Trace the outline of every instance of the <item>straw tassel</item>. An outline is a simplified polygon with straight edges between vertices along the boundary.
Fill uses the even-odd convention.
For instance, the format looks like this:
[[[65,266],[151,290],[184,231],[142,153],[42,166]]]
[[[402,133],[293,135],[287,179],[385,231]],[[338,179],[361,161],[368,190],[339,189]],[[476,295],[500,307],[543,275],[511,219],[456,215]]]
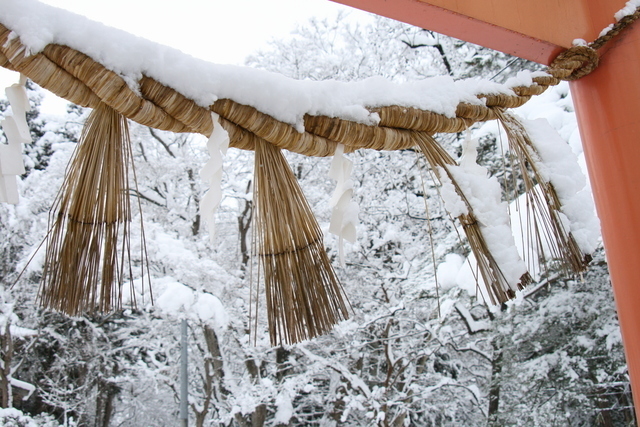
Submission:
[[[123,116],[104,104],[100,104],[87,119],[81,137],[67,170],[67,174],[50,214],[50,228],[42,283],[39,298],[42,305],[72,315],[96,312],[107,312],[121,307],[122,286],[126,268],[131,269],[129,233],[131,217],[128,168],[131,162],[131,151],[127,121]]]
[[[548,242],[550,254],[545,255],[541,244],[539,244],[538,254],[546,258],[551,258],[559,260],[563,269],[570,273],[578,273],[584,271],[591,259],[590,254],[583,253],[573,236],[563,222],[562,206],[556,190],[553,184],[540,173],[539,166],[541,160],[534,145],[524,127],[516,117],[499,109],[494,109],[507,134],[510,151],[514,155],[516,163],[514,170],[522,180],[525,186],[527,215],[533,224],[527,227],[526,233],[530,242],[540,242],[544,240]]]
[[[523,264],[521,274],[514,278],[506,277],[501,267],[493,255],[472,206],[459,185],[452,171],[452,167],[457,167],[455,160],[427,133],[416,133],[416,141],[418,145],[441,184],[452,185],[463,206],[456,210],[454,214],[460,221],[478,265],[479,270],[484,282],[490,302],[494,305],[503,303],[515,297],[515,292],[524,288],[531,283],[532,279]]]
[[[255,177],[254,198],[256,205],[255,227],[258,256],[263,270],[271,345],[296,343],[328,332],[336,323],[349,317],[349,304],[325,251],[322,232],[298,183],[280,149],[263,140],[258,140],[255,151]]]

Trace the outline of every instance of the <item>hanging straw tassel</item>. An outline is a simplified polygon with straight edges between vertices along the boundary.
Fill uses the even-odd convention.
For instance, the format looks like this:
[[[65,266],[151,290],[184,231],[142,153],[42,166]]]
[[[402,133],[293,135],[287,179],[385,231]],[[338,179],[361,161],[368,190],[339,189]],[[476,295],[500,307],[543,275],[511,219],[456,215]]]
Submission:
[[[416,140],[419,147],[440,183],[449,182],[454,186],[456,193],[465,205],[464,213],[456,214],[462,225],[472,251],[476,259],[479,271],[483,279],[490,302],[494,305],[500,304],[514,298],[516,290],[522,290],[532,282],[531,276],[524,267],[521,274],[510,280],[504,274],[501,267],[493,255],[471,205],[449,168],[457,165],[455,161],[435,140],[431,135],[424,133],[416,133]]]
[[[515,116],[499,109],[494,109],[507,134],[510,150],[516,161],[514,171],[524,184],[526,196],[527,217],[531,223],[524,232],[528,241],[536,244],[538,255],[547,259],[551,258],[559,260],[563,269],[568,273],[578,273],[584,271],[591,259],[591,255],[583,253],[576,241],[563,222],[562,218],[561,203],[553,184],[543,177],[538,168],[541,161],[536,149],[524,127]],[[548,242],[550,254],[545,256],[542,240]]]
[[[129,235],[131,216],[128,169],[131,161],[131,151],[127,120],[109,106],[102,104],[90,114],[86,122],[79,142],[67,170],[67,174],[50,214],[50,228],[42,283],[39,298],[42,305],[72,315],[96,312],[107,312],[121,307],[124,268],[131,268]],[[129,262],[125,267],[125,254]]]
[[[263,140],[259,140],[255,149],[255,177],[254,198],[256,205],[255,225],[257,250],[264,274],[267,311],[271,345],[296,343],[328,332],[336,323],[349,317],[349,304],[324,248],[323,235],[307,201],[294,175],[280,149]]]

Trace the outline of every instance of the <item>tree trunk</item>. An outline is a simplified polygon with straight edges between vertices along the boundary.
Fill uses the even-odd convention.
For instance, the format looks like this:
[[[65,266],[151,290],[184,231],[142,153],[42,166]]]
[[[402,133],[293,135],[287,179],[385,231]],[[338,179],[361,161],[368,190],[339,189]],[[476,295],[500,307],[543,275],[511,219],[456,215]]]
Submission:
[[[252,421],[251,426],[254,427],[263,427],[264,424],[266,419],[267,411],[267,406],[264,404],[259,404],[255,409],[253,414],[252,415]]]
[[[114,400],[120,391],[118,387],[107,379],[98,379],[98,388],[96,400],[96,408],[95,427],[109,427],[111,419],[115,409]]]
[[[236,424],[240,427],[263,427],[266,420],[267,410],[266,404],[261,404],[256,406],[253,413],[250,415],[249,420],[242,415],[243,414],[236,413],[235,418]]]
[[[216,397],[220,399],[229,394],[228,390],[224,387],[224,365],[217,335],[214,330],[209,326],[205,324],[204,331],[205,341],[207,345],[207,348],[211,356],[211,361],[213,369],[213,373],[216,383]]]
[[[498,417],[499,413],[500,390],[501,382],[501,373],[503,365],[503,352],[501,338],[497,336],[492,341],[493,355],[491,381],[489,393],[488,426],[498,426],[500,425]]]
[[[238,227],[240,243],[241,260],[241,267],[244,271],[249,261],[250,257],[248,239],[248,235],[253,213],[253,201],[248,199],[244,201],[244,205],[242,213],[238,217]],[[247,194],[251,187],[251,181],[249,181],[246,191]]]
[[[208,412],[203,411],[201,412],[197,412],[196,414],[195,423],[196,427],[203,427],[206,416]]]
[[[187,172],[190,184],[191,194],[192,195],[196,213],[191,226],[191,231],[193,236],[197,236],[199,233],[201,224],[200,207],[200,200],[198,191],[196,186],[194,177],[194,173],[192,169],[188,169]]]
[[[2,408],[8,408],[13,406],[11,379],[11,365],[14,348],[12,337],[10,331],[10,322],[7,321],[4,334],[1,340],[2,348],[2,359],[3,365],[1,370],[0,368],[0,384],[2,396]]]

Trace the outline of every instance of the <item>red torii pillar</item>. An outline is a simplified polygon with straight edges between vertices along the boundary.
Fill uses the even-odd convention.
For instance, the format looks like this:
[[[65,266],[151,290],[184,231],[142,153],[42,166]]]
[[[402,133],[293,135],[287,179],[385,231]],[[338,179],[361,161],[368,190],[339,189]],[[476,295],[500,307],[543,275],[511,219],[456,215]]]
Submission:
[[[591,74],[570,84],[598,213],[601,221],[604,244],[610,271],[637,414],[640,414],[640,22],[636,22],[599,51],[601,58],[599,67]],[[547,65],[562,51],[572,46],[572,41],[578,37],[589,42],[596,39],[602,29],[614,22],[613,15],[625,5],[624,0],[374,0],[332,0],[354,7]]]

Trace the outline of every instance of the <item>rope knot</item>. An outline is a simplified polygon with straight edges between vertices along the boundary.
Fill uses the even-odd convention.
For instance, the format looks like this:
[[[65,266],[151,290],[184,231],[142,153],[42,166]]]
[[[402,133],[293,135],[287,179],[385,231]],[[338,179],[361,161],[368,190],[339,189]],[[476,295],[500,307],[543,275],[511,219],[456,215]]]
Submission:
[[[590,73],[597,68],[599,61],[599,57],[597,51],[587,46],[575,46],[559,54],[554,60],[549,67],[548,72],[556,78],[569,81],[576,80]]]

